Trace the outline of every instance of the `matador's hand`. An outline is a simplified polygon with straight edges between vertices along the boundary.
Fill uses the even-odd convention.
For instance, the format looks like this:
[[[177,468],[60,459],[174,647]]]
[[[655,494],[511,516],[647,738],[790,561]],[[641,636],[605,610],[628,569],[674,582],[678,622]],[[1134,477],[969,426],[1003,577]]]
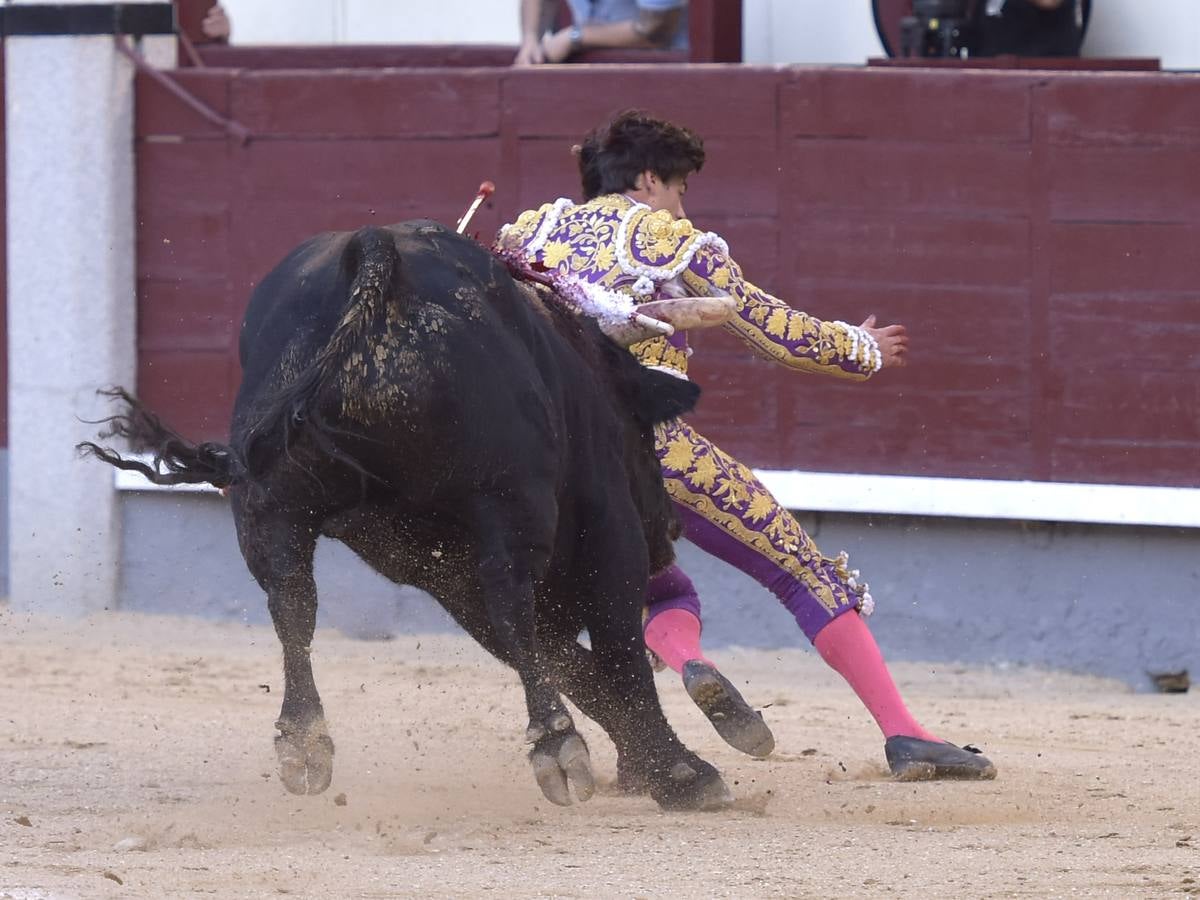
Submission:
[[[906,365],[905,355],[908,348],[908,339],[905,326],[897,324],[876,328],[876,315],[871,315],[860,326],[875,339],[879,348],[883,367],[897,367]]]

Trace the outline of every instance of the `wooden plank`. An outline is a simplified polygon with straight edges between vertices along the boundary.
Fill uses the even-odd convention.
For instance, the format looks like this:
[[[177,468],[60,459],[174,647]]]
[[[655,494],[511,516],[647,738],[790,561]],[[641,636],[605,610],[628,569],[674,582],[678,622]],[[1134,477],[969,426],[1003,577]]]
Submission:
[[[209,44],[197,48],[203,62],[210,67],[230,69],[319,70],[343,69],[440,68],[509,67],[517,51],[516,45],[483,44],[473,45],[424,44],[420,45],[290,45],[234,46]]]
[[[742,341],[713,331],[691,335],[696,352],[691,365],[693,376],[705,391],[695,420],[715,429],[758,466],[840,471],[895,471],[898,464],[908,473],[937,472],[943,463],[954,463],[959,474],[969,471],[949,458],[965,445],[977,456],[983,447],[986,465],[970,462],[972,475],[989,472],[998,477],[1026,477],[1029,421],[1022,401],[1029,391],[1024,352],[1028,338],[1020,326],[1023,292],[990,292],[964,297],[956,291],[906,291],[880,298],[876,287],[826,284],[812,288],[822,296],[820,306],[797,302],[809,311],[857,309],[856,314],[840,313],[853,322],[882,302],[910,327],[914,341],[914,364],[906,369],[882,373],[863,385],[795,372],[755,359]],[[891,455],[875,460],[856,446],[843,448],[837,464],[836,442],[827,438],[848,429],[857,436],[881,427]],[[778,430],[774,435],[740,434],[736,425],[754,423],[768,397]],[[895,457],[896,447],[921,447],[921,460]],[[820,466],[813,460],[813,447],[821,448]],[[932,461],[925,457],[939,447],[941,456]],[[993,444],[1004,449],[1004,456],[987,449]],[[932,306],[922,318],[913,316]],[[735,389],[732,401],[724,396]]]
[[[138,390],[140,398],[150,408],[155,410],[181,434],[192,440],[227,440],[235,387],[228,353],[208,351],[167,351],[145,350],[139,353],[138,368]]]
[[[562,137],[535,139],[517,137],[514,141],[516,170],[508,178],[497,181],[497,200],[503,221],[513,221],[521,212],[562,197],[567,197],[579,201],[582,197],[577,159],[571,152],[572,141]]]
[[[925,213],[961,213],[979,216],[1028,216],[1029,153],[1027,144],[972,145],[885,140],[855,141],[818,139],[790,139],[786,145],[786,195],[788,207],[819,207],[819,211],[805,210],[804,215],[818,214],[825,208],[890,209],[907,216]]]
[[[225,139],[224,130],[209,121],[144,73],[138,73],[134,79],[135,101],[135,137],[140,138],[151,136],[179,136],[183,137]],[[228,70],[186,69],[173,71],[168,74],[179,86],[224,118],[230,118],[230,84],[236,74]]]
[[[1055,224],[1051,227],[1045,252],[1049,259],[1053,294],[1128,291],[1141,293],[1194,291],[1200,283],[1200,224],[1085,223],[1081,224]]]
[[[367,70],[240,72],[231,85],[231,113],[258,138],[315,136],[325,140],[337,138],[466,137],[497,134],[499,129],[499,73],[495,70]]]
[[[1200,452],[1200,444],[1171,442],[1154,443],[1143,440],[1133,443],[1073,439],[1056,444],[1053,449],[1053,477],[1055,481],[1188,487],[1200,487],[1200,474],[1195,466],[1180,466],[1181,459],[1196,459]]]
[[[735,213],[746,216],[776,216],[778,211],[782,168],[773,130],[768,127],[756,134],[739,136],[716,135],[705,140],[706,161],[702,170],[689,178],[685,206],[690,216],[700,218]]]
[[[777,70],[751,67],[665,66],[623,66],[609,69],[593,66],[568,66],[534,70],[513,69],[505,74],[503,84],[504,113],[522,137],[565,137],[576,143],[616,111],[630,107],[643,108],[697,131],[707,139],[723,136],[761,136],[763,140],[772,140],[777,88],[783,77]]]
[[[146,204],[138,209],[137,248],[138,270],[139,276],[166,279],[207,278],[222,272],[228,267],[231,250],[229,244],[229,209],[221,202],[205,203],[197,201],[174,206]]]
[[[1194,370],[1185,377],[1183,372],[1155,370],[1144,365],[1141,360],[1127,358],[1105,366],[1099,365],[1079,373],[1068,371],[1063,374],[1063,395],[1054,413],[1056,437],[1061,441],[1090,440],[1135,445],[1141,442],[1172,442],[1191,447],[1200,447],[1200,381]]]
[[[905,216],[880,212],[836,210],[806,219],[796,210],[797,220],[786,225],[785,238],[791,241],[795,252],[783,256],[791,261],[791,273],[785,272],[786,278],[825,277],[872,281],[888,285],[943,284],[1001,287],[1023,287],[1028,279],[1029,259],[1026,223],[1018,220],[989,220],[947,215]]]
[[[198,200],[210,203],[215,200],[227,200],[232,190],[233,167],[230,146],[222,141],[189,139],[168,141],[150,140],[139,140],[136,145],[137,200],[139,205],[159,205],[180,200]]]
[[[784,374],[769,363],[743,354],[731,355],[719,352],[715,346],[726,336],[711,332],[692,338],[698,349],[688,370],[702,390],[698,408],[686,418],[704,435],[730,453],[752,452],[763,458],[772,458],[762,450],[776,446],[779,430],[778,408]]]
[[[1007,55],[996,57],[973,57],[968,59],[950,58],[887,58],[871,57],[866,61],[869,67],[900,68],[925,68],[951,70],[990,69],[997,70],[1038,70],[1039,74],[1043,72],[1078,72],[1082,71],[1155,72],[1161,71],[1161,60],[1157,57],[1021,57]]]
[[[1177,372],[1181,375],[1200,373],[1200,287],[1199,282],[1192,290],[1174,293],[1158,292],[1153,289],[1134,291],[1058,294],[1051,299],[1051,344],[1053,357],[1058,365],[1083,377],[1104,379],[1112,365],[1128,365],[1139,371]]]
[[[868,419],[867,413],[877,412],[873,405],[859,401],[853,408],[863,411],[863,420],[856,422],[840,422],[836,428],[803,422],[782,437],[781,445],[792,449],[783,467],[817,471],[957,477],[1025,478],[1032,467],[1027,434],[1019,429],[996,431],[992,420],[1005,409],[1001,404],[933,396],[895,410],[911,415],[933,411],[936,418],[960,422],[956,428],[915,430],[904,423],[891,420]],[[806,391],[806,401],[812,408],[840,410],[854,403],[844,387],[840,392],[824,388]],[[748,462],[759,465],[753,457]]]
[[[1050,206],[1052,218],[1058,221],[1200,222],[1200,180],[1197,176],[1200,147],[1176,144],[1156,146],[1105,146],[1068,144],[1054,147],[1050,154]]]
[[[966,143],[992,142],[1023,143],[1030,141],[1030,85],[1035,81],[1029,74],[861,69],[797,69],[780,89],[779,133],[784,137],[835,137]]]
[[[1030,267],[1028,308],[1030,389],[1026,399],[1030,420],[1030,438],[1033,468],[1029,475],[1032,480],[1043,481],[1052,478],[1053,402],[1058,383],[1050,358],[1050,296],[1052,292],[1052,256],[1046,251],[1052,240],[1050,197],[1053,187],[1046,105],[1034,103],[1031,108],[1032,116],[1031,174],[1029,186],[1031,209],[1029,236]]]
[[[207,350],[226,351],[236,342],[241,318],[232,314],[231,286],[223,276],[195,280],[139,278],[138,283],[138,351]]]
[[[180,142],[141,141],[137,145],[136,167],[137,263],[139,276],[172,279],[207,278],[228,268],[230,248],[227,241],[233,173],[228,146],[225,141],[189,140]]]
[[[1135,75],[1103,74],[1048,79],[1034,89],[1036,104],[1045,107],[1048,123],[1048,139],[1054,145],[1104,146],[1155,145],[1194,146],[1200,143],[1200,117],[1196,112],[1200,94],[1200,85],[1193,76],[1161,74],[1150,77]]]
[[[242,203],[297,199],[297,185],[304,185],[302,195],[306,200],[361,203],[387,217],[392,209],[409,210],[432,204],[468,205],[482,180],[496,178],[499,166],[499,141],[493,137],[442,140],[414,139],[277,140],[254,142],[240,152],[239,199]]]

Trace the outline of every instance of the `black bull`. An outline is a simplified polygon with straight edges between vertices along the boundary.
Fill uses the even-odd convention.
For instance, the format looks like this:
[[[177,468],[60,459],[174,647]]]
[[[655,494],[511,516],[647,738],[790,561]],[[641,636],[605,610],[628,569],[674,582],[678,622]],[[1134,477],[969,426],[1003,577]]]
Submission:
[[[723,804],[729,795],[716,770],[682,745],[663,716],[643,648],[639,621],[648,571],[672,561],[670,505],[653,452],[653,426],[693,407],[699,391],[690,383],[644,368],[595,326],[513,280],[504,265],[484,248],[430,221],[316,236],[298,247],[264,279],[251,296],[239,341],[243,380],[235,402],[230,445],[187,442],[121,389],[110,392],[127,403],[103,437],[121,436],[157,457],[152,468],[91,443],[79,446],[115,466],[138,471],[156,483],[207,482],[229,490],[241,553],[264,592],[283,651],[285,691],[275,739],[283,783],[294,793],[320,793],[331,783],[333,750],[309,658],[317,607],[312,555],[319,535],[339,539],[385,577],[426,590],[487,650],[516,669],[526,694],[533,770],[544,794],[555,803],[569,804],[568,780],[581,800],[594,791],[588,751],[560,698],[560,691],[607,732],[616,745],[623,780],[643,784],[664,808],[702,808]],[[576,640],[587,629],[591,650]]]

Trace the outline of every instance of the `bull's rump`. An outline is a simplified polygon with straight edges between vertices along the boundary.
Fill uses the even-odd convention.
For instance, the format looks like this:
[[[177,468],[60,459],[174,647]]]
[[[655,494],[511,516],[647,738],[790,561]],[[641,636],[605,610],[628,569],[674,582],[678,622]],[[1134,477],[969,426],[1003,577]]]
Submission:
[[[569,332],[589,326],[567,314],[533,307],[506,270],[485,248],[433,222],[417,221],[373,229],[322,234],[299,246],[264,279],[251,298],[240,338],[244,377],[235,406],[233,440],[236,447],[254,433],[269,455],[286,456],[282,435],[296,419],[295,402],[268,435],[262,430],[263,408],[321,368],[305,404],[337,429],[339,443],[382,464],[424,459],[435,469],[433,457],[463,473],[486,480],[517,467],[561,479],[568,435],[587,436],[587,454],[595,442],[607,443],[618,465],[620,448],[610,399]]]

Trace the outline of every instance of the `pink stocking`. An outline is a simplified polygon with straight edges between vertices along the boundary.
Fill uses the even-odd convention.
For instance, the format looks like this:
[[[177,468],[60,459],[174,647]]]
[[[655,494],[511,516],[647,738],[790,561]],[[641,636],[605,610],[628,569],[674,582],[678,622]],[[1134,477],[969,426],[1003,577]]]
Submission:
[[[698,659],[712,665],[704,656],[700,646],[701,622],[689,609],[671,608],[657,614],[647,621],[644,628],[645,645],[661,658],[667,666],[679,674],[688,660]]]
[[[821,629],[815,637],[814,645],[824,660],[846,680],[875,719],[886,739],[898,735],[933,741],[941,740],[921,727],[906,707],[891,676],[870,630],[857,612],[851,611],[838,616]]]

